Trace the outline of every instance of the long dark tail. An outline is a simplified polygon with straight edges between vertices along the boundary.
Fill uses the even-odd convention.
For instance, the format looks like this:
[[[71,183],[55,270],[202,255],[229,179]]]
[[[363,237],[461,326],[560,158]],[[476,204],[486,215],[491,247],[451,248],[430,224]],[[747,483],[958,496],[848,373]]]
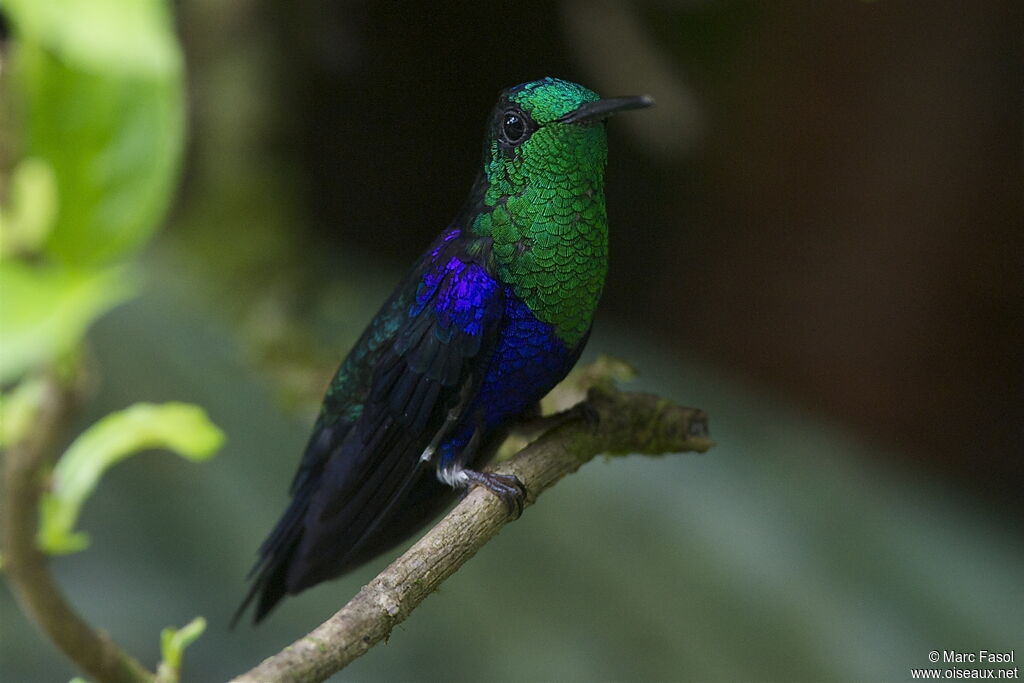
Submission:
[[[287,576],[304,534],[305,518],[313,497],[319,485],[324,466],[334,445],[347,433],[350,424],[340,419],[328,425],[318,420],[306,446],[302,460],[289,488],[291,500],[283,515],[258,550],[258,560],[245,578],[253,581],[244,599],[232,617],[230,628],[234,628],[253,600],[259,597],[252,623],[257,624],[266,617],[288,592]]]
[[[442,512],[461,493],[438,481],[432,464],[421,462],[418,457],[421,446],[412,442],[405,448],[385,449],[395,462],[371,458],[372,450],[354,441],[340,443],[332,465],[323,466],[327,459],[310,459],[312,466],[302,467],[294,482],[291,502],[272,532],[260,547],[258,560],[248,576],[255,579],[231,622],[232,628],[255,600],[254,623],[259,623],[287,594],[296,594],[311,586],[349,572],[409,538]],[[322,453],[333,442],[315,435],[310,448]],[[326,501],[338,509],[324,509]]]
[[[232,617],[230,628],[234,628],[243,614],[256,597],[259,597],[254,614],[253,623],[258,624],[280,601],[287,593],[287,572],[303,535],[303,519],[309,504],[309,491],[298,490],[285,513],[259,549],[259,559],[247,575],[247,579],[254,579],[243,601]]]

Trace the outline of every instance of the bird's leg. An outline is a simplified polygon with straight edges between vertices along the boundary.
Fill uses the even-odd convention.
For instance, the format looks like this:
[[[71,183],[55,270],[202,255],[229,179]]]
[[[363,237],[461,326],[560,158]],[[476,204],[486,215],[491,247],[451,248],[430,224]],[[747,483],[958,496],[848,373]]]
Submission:
[[[461,463],[474,461],[484,430],[482,424],[478,424],[466,446],[461,450],[458,460],[450,466],[439,468],[439,478],[453,486],[466,487],[477,485],[485,487],[503,502],[513,519],[517,519],[524,511],[527,489],[515,475],[478,471],[464,467]]]

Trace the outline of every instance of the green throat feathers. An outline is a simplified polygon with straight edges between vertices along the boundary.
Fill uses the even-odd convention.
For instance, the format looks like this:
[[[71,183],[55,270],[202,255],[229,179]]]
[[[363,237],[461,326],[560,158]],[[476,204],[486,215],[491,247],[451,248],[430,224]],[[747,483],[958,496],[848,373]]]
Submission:
[[[603,188],[607,146],[603,122],[568,122],[559,120],[585,103],[599,100],[596,93],[570,82],[547,78],[505,92],[492,123],[489,147],[485,151],[483,179],[486,189],[468,228],[476,235],[490,238],[498,277],[526,303],[538,319],[552,325],[558,337],[571,349],[588,331],[603,288],[608,262],[608,230]]]

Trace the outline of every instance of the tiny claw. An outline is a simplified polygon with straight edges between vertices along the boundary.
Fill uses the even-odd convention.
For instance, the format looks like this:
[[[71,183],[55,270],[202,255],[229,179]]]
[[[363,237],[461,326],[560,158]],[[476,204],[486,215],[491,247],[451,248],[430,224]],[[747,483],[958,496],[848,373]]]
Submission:
[[[482,472],[471,470],[463,470],[468,481],[486,488],[500,499],[505,505],[510,516],[514,519],[518,519],[524,510],[527,492],[526,488],[515,475],[489,472]]]

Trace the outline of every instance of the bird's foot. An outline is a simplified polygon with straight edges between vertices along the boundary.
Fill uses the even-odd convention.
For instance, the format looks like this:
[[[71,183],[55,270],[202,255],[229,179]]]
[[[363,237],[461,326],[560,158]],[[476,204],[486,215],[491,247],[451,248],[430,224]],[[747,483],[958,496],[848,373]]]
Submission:
[[[505,505],[512,519],[519,519],[524,509],[527,492],[526,488],[515,475],[490,472],[483,472],[466,469],[461,472],[468,483],[483,486],[498,497]]]

